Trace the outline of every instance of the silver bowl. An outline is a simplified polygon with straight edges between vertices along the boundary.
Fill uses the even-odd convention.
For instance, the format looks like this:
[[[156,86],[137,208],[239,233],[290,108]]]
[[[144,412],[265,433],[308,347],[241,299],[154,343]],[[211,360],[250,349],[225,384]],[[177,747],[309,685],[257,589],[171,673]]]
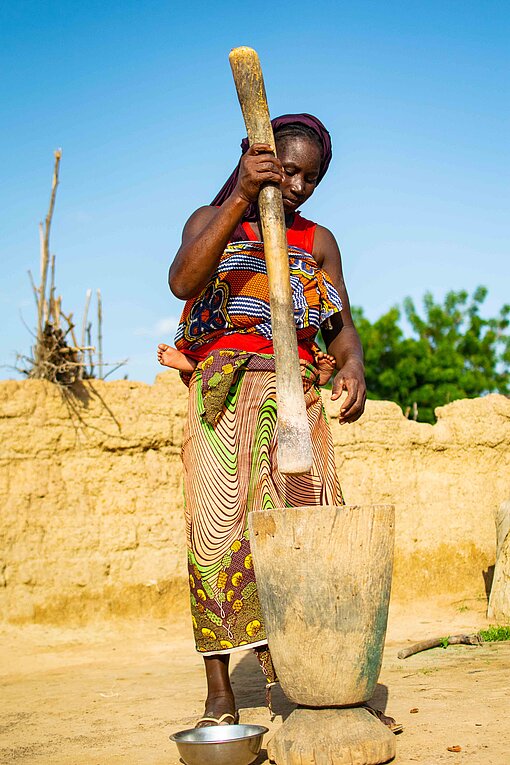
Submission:
[[[219,725],[196,728],[180,731],[170,736],[170,739],[176,743],[182,759],[187,765],[250,765],[257,757],[261,748],[263,735],[268,732],[268,728],[258,725],[236,724],[238,725]]]

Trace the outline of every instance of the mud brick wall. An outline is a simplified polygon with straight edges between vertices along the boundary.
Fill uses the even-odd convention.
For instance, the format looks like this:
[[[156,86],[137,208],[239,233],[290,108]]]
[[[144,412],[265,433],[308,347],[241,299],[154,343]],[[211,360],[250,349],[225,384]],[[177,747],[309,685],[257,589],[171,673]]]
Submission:
[[[85,383],[65,397],[55,386],[39,381],[0,381],[0,617],[12,621],[80,622],[108,616],[165,616],[187,607],[182,482],[180,456],[187,392],[174,371],[157,376],[154,386],[127,381]],[[363,420],[351,426],[339,426],[329,405],[339,475],[348,504],[393,502],[396,506],[397,528],[393,598],[423,597],[431,592],[481,598],[495,555],[494,509],[510,495],[510,400],[497,394],[478,399],[457,401],[438,410],[438,423],[433,426],[406,420],[397,405],[389,402],[369,402]]]

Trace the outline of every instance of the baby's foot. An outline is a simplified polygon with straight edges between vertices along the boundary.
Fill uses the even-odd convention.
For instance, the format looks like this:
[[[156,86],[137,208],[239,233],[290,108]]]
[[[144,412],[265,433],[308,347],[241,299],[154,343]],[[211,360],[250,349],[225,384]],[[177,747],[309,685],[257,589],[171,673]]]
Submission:
[[[157,357],[160,364],[176,369],[180,371],[189,373],[193,372],[196,366],[196,362],[185,355],[173,347],[166,344],[158,344]]]
[[[320,351],[316,353],[315,360],[316,365],[319,371],[319,385],[324,386],[329,380],[335,370],[336,364],[336,359],[331,355]]]

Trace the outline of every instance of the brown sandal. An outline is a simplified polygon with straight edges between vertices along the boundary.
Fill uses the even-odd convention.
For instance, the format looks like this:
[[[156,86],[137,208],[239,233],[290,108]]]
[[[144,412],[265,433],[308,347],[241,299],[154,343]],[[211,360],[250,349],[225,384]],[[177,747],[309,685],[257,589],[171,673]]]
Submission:
[[[219,718],[207,716],[201,718],[196,722],[195,728],[199,727],[202,722],[210,722],[212,726],[222,726],[234,724],[238,724],[239,720],[239,714],[236,710],[235,714],[228,713],[222,714]],[[226,718],[231,718],[233,722],[225,722]],[[201,727],[211,727],[209,726],[200,726]]]

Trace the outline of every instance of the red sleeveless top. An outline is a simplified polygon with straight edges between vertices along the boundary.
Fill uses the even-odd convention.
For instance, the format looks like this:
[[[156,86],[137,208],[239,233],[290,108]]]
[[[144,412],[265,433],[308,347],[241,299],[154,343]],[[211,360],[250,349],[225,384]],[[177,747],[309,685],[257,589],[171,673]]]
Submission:
[[[287,231],[287,241],[289,245],[297,247],[305,251],[311,255],[313,251],[314,238],[317,224],[301,216],[300,213],[295,213],[293,224]],[[244,222],[242,225],[243,230],[247,236],[249,241],[260,241],[249,222]]]

